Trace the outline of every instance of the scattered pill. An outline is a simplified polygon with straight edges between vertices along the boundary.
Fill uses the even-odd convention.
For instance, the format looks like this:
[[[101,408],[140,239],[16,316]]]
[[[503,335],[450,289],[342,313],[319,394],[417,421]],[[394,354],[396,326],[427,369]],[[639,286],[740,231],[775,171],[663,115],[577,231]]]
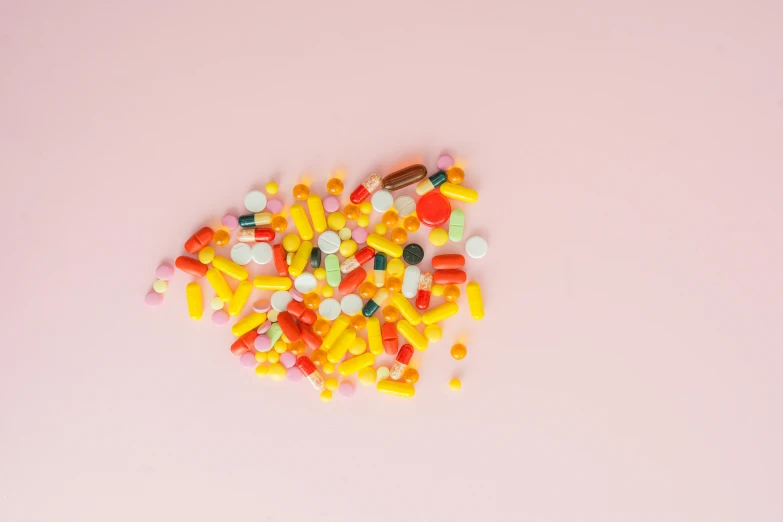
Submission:
[[[150,306],[157,306],[161,304],[163,300],[163,295],[158,293],[154,291],[151,291],[145,295],[145,303]]]
[[[431,243],[435,246],[441,246],[445,245],[448,240],[448,233],[444,229],[440,228],[434,228],[429,235],[429,239]]]
[[[250,213],[255,213],[260,212],[266,208],[267,203],[267,199],[263,192],[256,190],[254,190],[247,193],[244,200],[245,206]]]
[[[458,242],[462,240],[464,233],[464,212],[459,209],[454,209],[450,215],[448,237],[453,242]]]
[[[277,198],[273,198],[268,201],[266,206],[267,210],[273,214],[279,214],[283,210],[284,206],[283,201]]]
[[[210,300],[210,307],[214,310],[222,310],[225,305],[224,301],[220,298],[220,297],[216,296]]]
[[[273,255],[273,248],[267,243],[258,243],[253,245],[250,249],[251,258],[255,263],[260,264],[267,264],[272,261]]]
[[[252,255],[251,248],[248,244],[244,243],[237,243],[231,248],[230,255],[231,259],[236,263],[240,265],[245,265],[249,263],[252,259]]]
[[[158,293],[162,293],[161,294],[166,292],[168,288],[168,283],[164,280],[160,280],[159,278],[153,285],[153,290]]]
[[[376,371],[377,379],[381,380],[386,379],[390,376],[389,375],[390,371],[388,367],[384,366],[380,366]]]
[[[439,170],[446,170],[453,166],[454,162],[453,158],[447,154],[443,154],[438,157],[436,164]]]
[[[421,197],[418,201],[416,209],[417,216],[421,223],[429,227],[437,227],[447,222],[451,214],[452,209],[449,200],[439,192],[433,191]]]
[[[424,327],[424,335],[428,340],[428,341],[433,343],[439,341],[442,337],[442,331],[441,327],[436,324],[431,324]]]
[[[423,196],[429,193],[442,184],[447,181],[447,177],[446,173],[442,171],[439,171],[434,174],[420,182],[416,187],[415,191],[419,196]]]
[[[449,182],[445,182],[440,187],[440,193],[451,199],[471,203],[477,201],[479,196],[477,191],[474,190],[461,185],[457,185]]]
[[[406,268],[404,274],[402,283],[401,292],[406,298],[411,299],[417,295],[421,271],[416,265],[411,265]]]
[[[222,219],[222,225],[230,230],[234,229],[239,225],[237,216],[230,214],[225,214]]]
[[[268,194],[273,195],[277,194],[279,188],[277,183],[273,181],[266,183],[265,189]]]
[[[408,263],[412,265],[418,264],[422,261],[424,256],[424,252],[423,248],[419,245],[415,243],[412,243],[405,246],[403,250],[403,259]]]
[[[211,263],[215,256],[215,252],[214,248],[210,246],[206,246],[198,252],[198,258],[199,262],[205,265]]]
[[[361,244],[365,243],[368,235],[367,229],[363,228],[354,228],[351,233],[351,237],[357,244]]]
[[[456,378],[452,378],[449,382],[449,388],[453,391],[458,391],[462,388],[461,387],[462,384],[460,380]]]
[[[336,320],[339,315],[341,311],[341,307],[340,303],[336,300],[332,298],[328,298],[323,300],[319,306],[319,314],[326,319],[330,321]]]
[[[465,250],[468,256],[475,259],[483,258],[486,254],[488,250],[488,246],[487,242],[483,237],[479,236],[473,236],[467,240],[465,244]]]
[[[351,193],[350,198],[351,202],[355,204],[359,204],[370,196],[381,184],[381,178],[377,173],[373,173],[366,179]]]
[[[399,216],[404,217],[410,216],[412,214],[416,211],[416,202],[412,197],[405,195],[397,197],[394,201],[394,208]]]
[[[448,168],[447,172],[448,182],[455,184],[461,184],[464,180],[464,173],[463,169],[456,167]]]
[[[376,382],[377,377],[377,373],[375,369],[371,367],[366,367],[359,370],[358,375],[358,379],[360,383],[367,386],[374,385]]]
[[[294,282],[294,286],[297,290],[303,294],[309,293],[316,289],[317,285],[317,281],[314,275],[310,273],[302,273],[296,278]]]
[[[280,290],[274,293],[270,299],[272,308],[278,312],[285,311],[292,299],[291,295],[288,291]]]
[[[339,384],[337,392],[344,397],[350,397],[354,396],[355,392],[355,386],[349,381],[344,381]]]
[[[163,263],[157,267],[156,272],[156,277],[160,280],[166,281],[172,278],[174,271],[173,267],[167,263]]]
[[[376,212],[382,213],[392,208],[394,203],[394,199],[392,195],[389,191],[385,190],[379,190],[372,195],[371,201],[373,208]]]
[[[387,175],[382,180],[383,188],[390,191],[397,190],[418,182],[426,177],[427,171],[426,167],[420,164],[416,164],[404,168]]]
[[[221,229],[214,233],[213,240],[216,246],[221,247],[226,246],[230,241],[230,234],[226,231]]]
[[[327,231],[319,235],[318,242],[318,246],[323,253],[328,254],[333,254],[339,251],[341,241],[337,233],[332,231]]]
[[[270,330],[272,323],[271,321],[267,320],[266,319],[256,330],[258,334],[262,334],[265,333]]]
[[[339,209],[340,205],[339,199],[333,196],[329,196],[323,199],[323,204],[325,211],[330,212],[330,213],[335,212]]]
[[[462,344],[458,343],[453,345],[450,351],[451,356],[456,360],[461,360],[467,355],[467,351],[466,347]]]
[[[240,364],[245,367],[255,367],[256,363],[255,357],[254,353],[247,352],[240,356]]]
[[[187,252],[191,254],[195,254],[207,245],[214,238],[214,233],[212,229],[208,227],[203,227],[190,237],[186,242],[184,247]]]
[[[350,294],[343,297],[340,303],[341,309],[346,315],[351,316],[359,314],[362,310],[363,304],[361,299],[358,295],[354,294]]]

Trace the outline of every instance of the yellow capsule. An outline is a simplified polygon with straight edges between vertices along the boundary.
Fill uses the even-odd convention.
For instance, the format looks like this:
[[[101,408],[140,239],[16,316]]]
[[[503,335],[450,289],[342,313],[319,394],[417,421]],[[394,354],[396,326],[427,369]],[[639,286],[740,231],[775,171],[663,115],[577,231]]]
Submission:
[[[349,240],[342,241],[339,248],[340,253],[343,257],[347,258],[352,256],[358,251],[358,247],[357,242],[351,239],[347,239]]]
[[[303,241],[296,253],[289,267],[289,275],[292,277],[297,277],[303,273],[308,263],[313,247],[312,243],[309,241]]]
[[[349,349],[349,353],[354,356],[361,355],[367,351],[367,342],[362,338],[357,336]]]
[[[318,195],[312,194],[307,198],[308,207],[314,228],[316,232],[320,233],[325,231],[327,227],[326,219],[322,201]]]
[[[351,328],[355,331],[359,331],[363,329],[366,325],[367,318],[360,314],[355,316],[351,317]]]
[[[375,356],[371,353],[368,352],[352,358],[341,363],[338,370],[341,376],[346,376],[355,373],[366,367],[372,366],[375,361]]]
[[[311,240],[313,237],[313,230],[304,209],[301,204],[294,204],[291,208],[290,212],[296,228],[303,241],[304,240]]]
[[[186,296],[189,314],[190,318],[194,320],[200,320],[203,314],[203,307],[201,289],[197,282],[190,282],[186,287]]]
[[[275,363],[279,362],[280,354],[275,350],[271,350],[267,352],[267,361],[270,363]]]
[[[210,246],[203,247],[198,253],[198,258],[201,263],[206,264],[211,263],[215,256],[215,252],[214,248]]]
[[[397,224],[399,217],[397,213],[393,210],[389,210],[383,214],[381,220],[387,227],[391,227]]]
[[[253,312],[240,320],[232,326],[232,334],[237,337],[241,336],[253,329],[261,325],[267,319],[267,314],[263,313]]]
[[[406,267],[403,261],[399,259],[390,259],[387,264],[387,271],[390,276],[398,277],[399,278],[403,276]]]
[[[361,227],[363,228],[368,226],[370,221],[370,220],[369,216],[362,214],[364,215],[360,215],[357,219],[357,226]]]
[[[288,234],[282,239],[282,243],[283,249],[287,252],[296,252],[301,244],[301,240],[299,236],[295,234]]]
[[[387,229],[386,225],[382,223],[377,223],[374,229],[375,233],[381,236],[385,235],[387,231]]]
[[[375,317],[371,317],[367,319],[366,329],[367,327],[367,336],[370,353],[377,356],[383,353],[384,349],[380,323],[379,319]]]
[[[275,216],[271,222],[271,226],[273,230],[277,233],[282,233],[287,229],[288,225],[286,218],[279,216]]]
[[[360,214],[360,210],[358,206],[354,204],[349,204],[344,207],[343,212],[345,215],[346,219],[352,221],[357,219]]]
[[[450,284],[445,287],[443,294],[444,298],[448,301],[455,301],[459,298],[460,294],[460,290],[456,285]]]
[[[403,224],[403,228],[408,232],[412,233],[417,231],[420,227],[420,222],[416,216],[409,216],[404,219]]]
[[[366,238],[367,245],[376,250],[384,253],[394,258],[398,258],[402,256],[403,248],[399,245],[377,234],[371,234]]]
[[[402,381],[394,381],[385,379],[377,382],[376,388],[379,392],[407,398],[413,397],[415,393],[415,389],[413,385]]]
[[[324,387],[328,390],[332,391],[336,391],[338,387],[339,384],[337,378],[327,378],[324,383]]]
[[[466,289],[468,302],[471,315],[475,320],[481,320],[484,316],[484,309],[482,296],[480,286],[477,282],[470,282]]]
[[[254,278],[253,283],[254,287],[260,290],[289,290],[291,287],[293,282],[289,277],[275,276],[258,276]]]
[[[478,194],[475,190],[448,182],[444,182],[440,187],[440,192],[445,196],[452,199],[465,202],[474,202],[478,200]]]
[[[377,374],[375,369],[371,367],[366,367],[358,371],[358,379],[361,384],[369,386],[375,384],[377,378]]]
[[[445,290],[444,285],[440,284],[433,284],[431,288],[431,295],[435,297],[439,297],[443,295]]]
[[[323,338],[322,349],[327,351],[330,350],[340,336],[350,325],[350,317],[341,314],[333,323],[330,328],[327,335]]]
[[[405,296],[399,293],[394,293],[391,298],[391,303],[400,313],[405,320],[412,325],[416,326],[421,323],[422,318],[418,311],[408,300]]]
[[[464,173],[463,169],[456,167],[452,167],[447,170],[448,181],[453,184],[460,184],[464,179]]]
[[[326,276],[326,270],[324,267],[320,267],[315,269],[313,273],[316,278],[316,279],[320,281],[325,280]]]
[[[214,268],[209,268],[206,274],[206,278],[218,296],[225,302],[231,301],[233,297],[233,292],[227,283],[221,272]]]
[[[278,190],[278,185],[277,183],[272,181],[267,183],[265,188],[267,193],[271,195],[273,195],[277,194]]]
[[[407,320],[401,320],[396,323],[398,332],[417,350],[420,351],[426,350],[428,346],[428,340],[413,326]]]
[[[322,291],[322,296],[328,298],[333,296],[334,294],[334,288],[328,285],[327,285],[322,288],[321,293]]]
[[[350,329],[346,329],[339,337],[327,353],[327,358],[329,362],[336,364],[340,362],[348,351],[348,350],[353,343],[356,337],[356,332]]]
[[[310,193],[308,185],[301,184],[297,184],[294,188],[292,192],[295,199],[300,200],[305,200],[309,197]]]
[[[329,193],[333,195],[339,195],[344,190],[344,185],[342,181],[338,178],[332,178],[327,181],[326,188]]]
[[[230,237],[229,233],[225,230],[221,229],[221,230],[216,231],[213,237],[213,241],[216,245],[220,247],[225,246],[230,242]]]
[[[430,342],[435,342],[439,341],[442,337],[442,329],[436,324],[431,324],[424,327],[424,335],[428,340]]]
[[[404,370],[402,376],[402,380],[410,384],[415,384],[419,379],[419,373],[416,369],[412,368],[408,368]]]
[[[360,296],[365,299],[369,299],[373,297],[376,293],[377,289],[374,284],[366,281],[359,285],[358,291]]]
[[[427,311],[421,316],[422,322],[426,325],[434,324],[454,315],[458,314],[459,306],[454,302],[447,302]]]
[[[222,256],[216,256],[212,262],[213,267],[219,270],[226,275],[238,281],[243,281],[247,279],[249,275],[248,270],[242,266]]]
[[[323,337],[329,332],[330,328],[329,322],[324,319],[317,319],[313,325],[313,329],[316,334]]]
[[[341,229],[345,227],[346,221],[345,215],[341,212],[337,211],[337,212],[330,213],[327,219],[327,223],[329,228],[335,231],[339,231]]]
[[[372,210],[373,210],[372,205],[370,201],[364,201],[359,205],[360,211],[362,214],[367,215],[371,214]]]
[[[231,301],[228,307],[227,312],[229,316],[237,316],[240,314],[252,292],[253,286],[249,281],[241,281],[238,285]]]

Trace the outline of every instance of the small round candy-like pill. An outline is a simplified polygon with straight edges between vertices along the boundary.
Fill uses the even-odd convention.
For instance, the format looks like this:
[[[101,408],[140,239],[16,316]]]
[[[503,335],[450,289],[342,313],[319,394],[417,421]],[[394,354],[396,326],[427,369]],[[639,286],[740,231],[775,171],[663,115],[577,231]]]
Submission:
[[[318,319],[313,325],[313,331],[320,336],[325,336],[329,332],[330,326],[329,322],[324,319]]]
[[[272,324],[270,320],[265,320],[256,330],[258,334],[262,334],[265,333],[270,330]]]
[[[465,244],[465,250],[468,256],[472,258],[477,259],[481,258],[485,256],[488,250],[488,246],[487,242],[483,237],[479,236],[473,236],[467,240]]]
[[[375,233],[381,236],[385,235],[387,231],[387,226],[383,223],[377,223],[374,229]]]
[[[288,229],[288,223],[286,218],[282,216],[276,216],[272,219],[270,224],[273,230],[277,233],[281,233]]]
[[[318,294],[311,291],[311,292],[304,295],[303,301],[305,305],[308,309],[314,309],[319,307],[321,301],[321,297]]]
[[[304,374],[302,372],[298,367],[295,366],[287,369],[286,378],[293,382],[297,382],[304,378]]]
[[[163,263],[157,267],[156,272],[156,277],[161,280],[167,281],[172,277],[174,273],[174,269],[171,265],[167,263]]]
[[[360,383],[366,386],[374,385],[376,381],[376,370],[371,366],[360,369],[358,373],[358,379]]]
[[[168,283],[164,280],[160,280],[160,279],[155,281],[153,285],[153,290],[158,293],[162,293],[166,292],[168,288]]]
[[[448,235],[447,231],[441,228],[434,228],[429,235],[429,239],[431,243],[435,246],[441,246],[445,245],[448,240]]]
[[[254,341],[254,347],[256,351],[261,352],[270,352],[272,345],[270,339],[267,335],[258,335]]]
[[[347,220],[351,220],[352,221],[357,219],[360,214],[360,209],[357,205],[353,204],[348,204],[344,207],[343,212]]]
[[[277,183],[273,181],[266,183],[265,189],[266,191],[269,195],[274,195],[278,193],[279,188]]]
[[[419,373],[416,369],[412,368],[406,368],[402,375],[402,380],[410,384],[415,384],[419,379]]]
[[[404,217],[409,216],[415,212],[416,208],[416,203],[414,199],[409,196],[404,195],[398,197],[394,202],[394,208],[400,217]]]
[[[227,313],[221,309],[222,310],[215,310],[211,317],[213,323],[217,325],[223,325],[227,323],[229,319],[229,317]]]
[[[296,252],[301,244],[301,239],[298,235],[294,234],[288,234],[283,238],[282,243],[283,247],[286,252]]]
[[[327,320],[332,321],[336,319],[340,315],[341,307],[340,303],[336,299],[328,298],[323,300],[319,306],[319,314]]]
[[[444,289],[444,285],[440,284],[433,284],[431,288],[431,295],[437,297],[439,297],[443,295],[445,290]]]
[[[392,230],[390,237],[392,241],[397,244],[404,244],[407,240],[407,233],[404,228],[397,227]]]
[[[358,295],[354,294],[350,294],[343,297],[340,303],[340,306],[343,312],[344,313],[349,316],[353,316],[359,314],[363,306],[362,300]]]
[[[439,341],[442,337],[442,330],[440,326],[436,324],[431,324],[424,327],[424,335],[429,342],[435,342]]]
[[[342,242],[339,250],[341,255],[346,258],[353,256],[357,252],[358,248],[357,242],[351,239],[347,240]]]
[[[404,227],[406,231],[411,232],[409,233],[416,232],[420,227],[420,223],[419,219],[415,216],[409,216],[404,219],[403,223],[403,227]]]
[[[403,248],[403,259],[411,265],[416,265],[420,263],[423,259],[424,255],[424,251],[422,247],[416,243],[412,243]]]
[[[215,252],[214,248],[210,246],[206,246],[201,250],[199,251],[198,256],[199,261],[204,264],[208,264],[211,263],[215,256]]]
[[[387,379],[389,377],[390,371],[388,367],[384,366],[380,366],[376,371],[378,381],[379,380]]]
[[[295,278],[294,285],[295,289],[303,294],[306,294],[316,289],[317,285],[317,281],[314,275],[307,272],[305,272]]]
[[[382,190],[378,190],[372,195],[371,202],[373,209],[378,212],[381,213],[385,212],[392,208],[394,201],[394,199],[390,191]]]
[[[367,319],[362,315],[357,315],[352,317],[351,316],[350,326],[353,330],[358,331],[362,330],[366,327]]]
[[[457,391],[461,389],[461,381],[457,378],[452,378],[449,382],[449,386],[452,391]]]
[[[387,227],[391,227],[397,224],[399,217],[397,213],[392,210],[388,210],[390,211],[385,212],[382,217],[382,221]]]
[[[298,357],[303,354],[306,350],[306,346],[304,341],[300,340],[288,344],[288,349],[292,354]]]
[[[273,308],[267,312],[267,319],[272,322],[277,322],[277,318],[279,313],[279,311]]]
[[[291,296],[294,301],[302,302],[303,300],[303,294],[296,289],[294,288],[295,289],[290,289],[289,292]]]
[[[285,352],[280,355],[280,363],[287,369],[293,367],[296,361],[296,357],[293,353],[289,352]]]
[[[273,309],[279,312],[286,311],[289,304],[293,299],[288,291],[275,291],[270,300]]]
[[[453,345],[450,351],[451,356],[456,360],[460,360],[464,358],[467,354],[467,348],[462,344],[458,343]]]
[[[342,181],[338,178],[332,178],[327,181],[326,188],[329,193],[333,195],[339,195],[344,189],[344,185]]]
[[[445,287],[443,294],[444,298],[448,301],[455,301],[459,298],[460,294],[460,290],[456,285],[450,284]]]
[[[328,361],[323,364],[322,368],[323,372],[327,375],[333,374],[335,370],[335,366],[334,363],[328,362]]]
[[[324,198],[323,202],[324,210],[328,212],[335,212],[339,209],[340,205],[339,199],[333,196],[329,196]]]
[[[314,365],[322,367],[328,361],[327,356],[327,352],[322,349],[317,349],[313,351],[310,357]]]
[[[246,352],[240,356],[240,365],[247,367],[252,367],[256,365],[255,355],[251,352]]]
[[[263,192],[256,190],[254,190],[247,193],[244,200],[244,203],[247,210],[252,213],[258,213],[262,211],[266,208],[267,203],[267,199]]]
[[[349,381],[344,381],[339,384],[337,392],[344,397],[352,397],[355,393],[355,386]]]
[[[236,263],[240,265],[246,265],[251,262],[252,256],[251,247],[246,243],[237,243],[231,248],[230,255],[231,259]]]
[[[210,307],[214,310],[220,310],[224,308],[225,303],[220,297],[216,296],[210,300]]]
[[[309,197],[310,193],[309,186],[302,184],[297,184],[292,191],[294,198],[301,201],[305,200]]]
[[[252,306],[254,311],[258,313],[264,313],[268,312],[271,308],[271,302],[267,299],[260,299],[255,301]]]
[[[328,226],[333,230],[338,231],[346,226],[346,219],[344,214],[338,211],[330,213],[327,219]]]
[[[261,364],[256,367],[255,372],[258,377],[264,377],[268,375],[269,367],[269,365],[265,364]]]
[[[354,228],[351,233],[351,238],[358,244],[365,244],[368,234],[366,228]]]
[[[322,296],[326,298],[331,298],[334,294],[334,288],[328,285],[326,285],[322,288],[321,292]]]
[[[255,243],[251,248],[251,258],[255,263],[260,264],[267,264],[272,261],[273,257],[273,250],[271,246],[267,243]]]
[[[254,353],[256,362],[261,363],[267,362],[267,358],[266,353],[257,351]]]
[[[359,286],[358,291],[360,296],[365,299],[369,299],[373,297],[377,290],[376,286],[372,282],[364,281]]]
[[[224,246],[228,244],[230,240],[230,236],[227,231],[221,229],[214,233],[213,240],[216,245],[220,247]]]
[[[232,214],[225,214],[222,219],[222,225],[230,230],[234,230],[238,225],[238,217]]]
[[[347,240],[351,238],[351,231],[348,227],[341,229],[338,232],[338,237],[343,241]]]
[[[330,402],[332,399],[332,391],[328,390],[329,389],[325,389],[320,392],[320,400],[323,402]]]
[[[268,376],[274,380],[279,381],[285,379],[287,372],[286,368],[278,362],[274,362],[276,363],[271,364],[269,368]]]
[[[464,179],[464,171],[460,168],[456,167],[452,167],[447,170],[448,181],[453,184],[460,184]]]
[[[315,269],[313,273],[317,280],[321,281],[325,280],[326,276],[326,270],[324,267],[320,267]]]
[[[268,211],[274,214],[278,214],[283,210],[284,206],[283,201],[277,198],[273,198],[268,201],[267,206]]]
[[[365,215],[362,215],[357,218],[357,225],[360,227],[366,227],[368,226],[370,221],[369,216]]]
[[[383,318],[387,322],[396,322],[399,318],[400,314],[397,308],[391,305],[385,307],[382,311]]]
[[[392,293],[399,292],[401,289],[402,282],[400,278],[394,276],[390,276],[392,277],[387,278],[386,284],[386,288]]]
[[[398,258],[394,258],[389,260],[387,264],[387,271],[390,276],[401,277],[403,274],[406,267],[403,261]]]
[[[367,348],[367,341],[362,338],[357,336],[354,341],[352,345],[350,346],[348,350],[351,355],[356,356],[360,355],[366,352]]]
[[[277,344],[276,342],[274,347],[273,345],[273,349],[267,352],[267,358],[268,362],[273,363],[278,363],[280,355],[278,351],[275,350]]]
[[[373,210],[372,205],[369,201],[364,201],[359,205],[360,211],[362,214],[367,215],[371,214],[372,210]]]
[[[439,170],[446,170],[450,168],[454,164],[454,160],[449,154],[443,154],[437,158],[437,166]]]

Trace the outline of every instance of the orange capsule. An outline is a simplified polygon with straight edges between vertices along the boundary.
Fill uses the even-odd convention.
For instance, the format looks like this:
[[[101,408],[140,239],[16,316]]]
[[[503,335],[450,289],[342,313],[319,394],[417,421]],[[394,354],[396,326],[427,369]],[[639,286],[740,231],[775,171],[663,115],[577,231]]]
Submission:
[[[318,351],[322,344],[322,340],[320,336],[316,334],[312,327],[305,323],[301,323],[298,325],[301,333],[301,340],[306,344],[308,348]]]
[[[390,305],[383,308],[382,314],[385,321],[395,323],[399,318],[400,314],[396,307]]]
[[[420,223],[419,219],[415,216],[409,216],[404,219],[403,223],[403,227],[404,227],[406,231],[412,233],[417,231],[420,227]]]
[[[404,244],[407,240],[407,231],[403,228],[398,227],[393,229],[390,236],[392,241],[397,244]]]
[[[366,279],[367,275],[366,271],[361,266],[348,274],[340,283],[337,290],[344,296],[350,294]]]
[[[453,184],[460,184],[464,179],[464,171],[460,168],[456,167],[452,167],[447,170],[448,181]]]
[[[398,292],[401,290],[402,283],[400,278],[392,276],[392,277],[387,278],[386,287],[391,293]]]
[[[328,362],[327,355],[326,351],[319,348],[314,350],[310,357],[313,363],[317,366],[321,366]]]
[[[443,295],[446,300],[452,302],[458,299],[460,295],[460,291],[458,287],[454,285],[449,285],[445,287]]]
[[[331,178],[327,183],[326,187],[328,192],[333,195],[339,195],[344,190],[344,185],[342,181],[338,178]]]
[[[227,245],[230,241],[230,234],[226,231],[221,229],[214,233],[213,239],[216,246],[222,247]]]
[[[304,342],[300,339],[299,341],[292,342],[288,344],[287,349],[292,353],[297,356],[304,354],[306,350],[306,346]]]
[[[175,261],[175,266],[184,272],[197,277],[202,277],[206,274],[208,267],[196,259],[185,256],[179,256]]]
[[[204,247],[213,239],[214,233],[210,227],[203,227],[190,237],[185,243],[185,250],[189,253],[194,254],[200,251]]]
[[[465,257],[459,254],[446,254],[444,255],[437,255],[432,258],[432,267],[437,270],[448,269],[455,269],[462,268],[465,264]]]
[[[438,284],[460,284],[466,282],[466,274],[463,270],[449,269],[444,270],[438,270],[433,273],[433,283]]]
[[[330,326],[329,322],[323,319],[318,319],[313,325],[314,332],[320,336],[325,336],[329,332]]]
[[[395,323],[389,322],[385,322],[381,329],[384,349],[387,354],[394,355],[398,352],[398,332]]]
[[[319,307],[321,300],[320,296],[316,292],[311,292],[303,295],[303,301],[306,307],[310,309],[314,309]]]
[[[295,341],[301,339],[301,332],[293,316],[288,311],[283,311],[278,314],[277,321],[284,335],[291,341]]]
[[[259,335],[256,329],[254,328],[237,339],[231,346],[231,352],[235,355],[239,356],[249,351],[255,351],[254,344],[255,339]]]
[[[363,298],[367,299],[372,298],[375,294],[377,290],[374,284],[368,281],[365,281],[359,285],[359,295]]]
[[[312,310],[306,307],[305,303],[294,300],[289,302],[287,310],[292,316],[301,322],[310,325],[314,324],[317,318],[316,313]]]
[[[288,264],[286,260],[287,254],[280,243],[273,246],[273,258],[275,267],[278,271],[278,275],[283,277],[288,276]]]
[[[396,225],[398,221],[399,217],[397,213],[393,210],[389,210],[382,215],[382,221],[386,226],[390,227]]]

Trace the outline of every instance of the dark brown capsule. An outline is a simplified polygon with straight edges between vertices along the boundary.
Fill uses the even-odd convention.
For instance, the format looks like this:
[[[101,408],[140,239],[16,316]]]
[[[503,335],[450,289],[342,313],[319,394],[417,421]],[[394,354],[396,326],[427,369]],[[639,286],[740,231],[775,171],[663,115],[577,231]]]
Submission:
[[[427,174],[427,170],[425,166],[420,164],[416,164],[404,168],[385,176],[382,180],[383,188],[390,191],[396,190],[418,182],[425,178]]]

